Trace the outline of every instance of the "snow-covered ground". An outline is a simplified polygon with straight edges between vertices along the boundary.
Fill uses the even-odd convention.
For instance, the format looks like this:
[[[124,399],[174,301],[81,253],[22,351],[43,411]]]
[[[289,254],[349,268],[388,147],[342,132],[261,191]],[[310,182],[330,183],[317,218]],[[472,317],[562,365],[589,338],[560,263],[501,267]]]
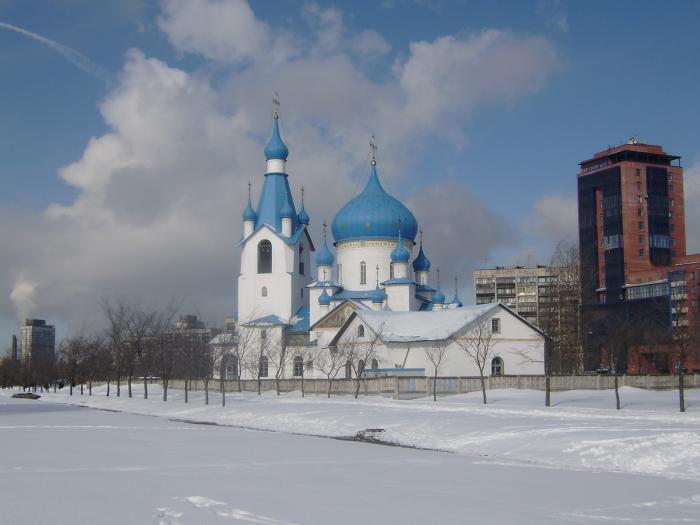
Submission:
[[[691,410],[685,423],[672,413],[672,397],[625,393],[629,405],[622,416],[594,406],[605,402],[596,395],[586,400],[580,392],[576,402],[560,394],[551,414],[533,403],[542,396],[525,392],[492,392],[496,403],[483,409],[472,396],[445,399],[435,404],[425,401],[395,402],[377,399],[299,399],[290,394],[278,400],[273,396],[231,396],[227,408],[184,406],[180,398],[171,401],[67,397],[63,394],[45,396],[42,401],[14,400],[0,392],[0,523],[201,525],[234,523],[272,525],[303,524],[443,524],[666,523],[700,523],[700,483],[695,479],[544,467],[534,463],[553,463],[563,441],[559,429],[575,443],[577,435],[603,442],[603,454],[615,461],[627,454],[623,446],[605,448],[606,434],[646,436],[648,446],[636,447],[636,456],[646,456],[648,449],[661,447],[675,455],[682,452],[657,436],[692,433],[697,416]],[[383,446],[282,433],[187,423],[169,419],[71,406],[82,401],[113,410],[148,411],[174,417],[250,423],[313,432],[348,434],[371,425],[389,428],[393,438],[433,441],[445,430],[440,442],[462,452],[457,454]],[[516,444],[537,460],[525,465]],[[563,467],[577,452],[566,452],[558,464]],[[681,470],[670,466],[665,473],[674,474]]]
[[[687,391],[689,410],[683,415],[677,411],[677,393],[623,388],[621,393],[624,404],[622,411],[615,410],[613,393],[609,391],[572,391],[553,394],[554,407],[543,407],[543,392],[523,390],[496,390],[489,392],[490,403],[484,407],[478,393],[439,398],[437,402],[427,399],[398,401],[374,396],[361,397],[356,400],[351,396],[326,397],[316,396],[302,398],[297,391],[279,396],[271,391],[259,396],[253,393],[227,394],[227,407],[221,407],[218,393],[210,393],[210,406],[204,405],[202,392],[192,393],[188,405],[183,402],[183,392],[171,390],[168,402],[161,402],[159,386],[152,385],[149,400],[140,399],[141,386],[135,388],[135,398],[106,396],[101,388],[92,396],[74,394],[71,399],[65,391],[44,396],[41,401],[78,404],[138,414],[164,416],[171,419],[206,422],[257,429],[322,436],[349,437],[368,428],[382,428],[381,439],[404,445],[449,451],[491,462],[533,464],[559,468],[638,473],[700,480],[700,391]]]

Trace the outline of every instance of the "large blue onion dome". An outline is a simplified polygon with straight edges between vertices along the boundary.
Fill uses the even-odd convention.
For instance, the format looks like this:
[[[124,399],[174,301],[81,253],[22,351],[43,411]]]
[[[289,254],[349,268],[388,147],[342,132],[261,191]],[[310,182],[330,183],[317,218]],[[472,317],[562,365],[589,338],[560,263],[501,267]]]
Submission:
[[[251,202],[250,197],[249,197],[247,205],[245,209],[242,214],[242,220],[245,221],[253,221],[253,222],[257,221],[257,214],[253,208],[251,204]]]
[[[399,229],[399,233],[396,247],[394,249],[391,253],[391,261],[395,263],[407,263],[410,258],[410,253],[405,247],[403,243],[401,235],[401,231]]]
[[[323,245],[315,259],[317,266],[333,266],[334,262],[334,257],[329,249],[325,237],[324,240]]]
[[[377,286],[371,295],[371,302],[374,304],[381,304],[384,302],[385,296],[385,292],[381,289]]]
[[[398,200],[387,193],[382,186],[377,175],[374,161],[369,180],[362,193],[347,203],[338,213],[335,217],[332,224],[332,230],[335,242],[358,239],[395,239],[400,228],[405,238],[411,241],[415,239],[418,228],[416,219],[409,209]]]
[[[318,304],[324,306],[330,305],[331,300],[325,288],[324,288],[318,300]]]
[[[267,160],[277,159],[282,160],[287,160],[289,152],[288,148],[282,140],[280,134],[278,122],[278,118],[275,116],[272,135],[267,144],[264,150],[264,153]]]
[[[434,294],[432,298],[433,303],[441,305],[445,303],[445,296],[440,289],[439,284],[437,290]]]
[[[426,256],[423,249],[423,244],[421,240],[418,256],[413,260],[413,268],[414,272],[428,272],[431,266],[430,260]]]
[[[305,209],[303,200],[302,199],[301,207],[297,217],[299,224],[304,225],[309,225],[310,219]]]
[[[285,202],[280,212],[280,217],[284,219],[285,218],[293,218],[295,214],[295,212],[290,202],[288,194],[286,200],[285,198]]]

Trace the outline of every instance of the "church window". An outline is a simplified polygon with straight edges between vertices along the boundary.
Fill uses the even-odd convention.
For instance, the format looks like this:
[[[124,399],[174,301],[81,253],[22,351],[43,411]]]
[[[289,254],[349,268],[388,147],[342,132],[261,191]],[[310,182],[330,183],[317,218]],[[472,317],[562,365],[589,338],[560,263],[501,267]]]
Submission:
[[[360,264],[360,284],[364,284],[363,285],[367,283],[367,279],[366,264],[363,260]]]
[[[262,240],[258,245],[258,274],[271,273],[272,271],[272,246],[270,240]]]
[[[299,244],[299,274],[304,276],[305,272],[305,268],[304,263],[302,259],[303,251],[303,246]],[[303,293],[302,296],[303,298]]]
[[[267,287],[265,286],[263,286],[261,292],[262,297],[267,297]]]
[[[364,326],[359,324],[357,332],[358,337],[364,337],[365,335],[365,333]]]
[[[268,377],[268,358],[265,356],[261,356],[259,362],[259,377]]]
[[[351,361],[348,360],[345,365],[345,378],[347,379],[351,379],[352,375],[352,365]]]
[[[298,377],[303,376],[303,360],[301,356],[295,356],[293,362],[293,375]]]
[[[504,375],[504,370],[503,361],[501,357],[496,357],[492,359],[491,366],[491,376],[500,376]]]
[[[371,363],[371,365],[373,369],[377,369],[378,367],[378,363],[377,359],[373,359]]]

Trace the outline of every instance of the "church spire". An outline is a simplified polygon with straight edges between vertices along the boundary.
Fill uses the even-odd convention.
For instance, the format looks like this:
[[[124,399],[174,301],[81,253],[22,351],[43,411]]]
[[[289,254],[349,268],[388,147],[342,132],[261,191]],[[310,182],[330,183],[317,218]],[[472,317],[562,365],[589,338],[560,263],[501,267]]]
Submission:
[[[267,161],[276,160],[286,161],[290,151],[282,140],[279,129],[279,107],[280,105],[277,93],[273,96],[273,128],[272,135],[267,144],[264,150],[264,153]]]

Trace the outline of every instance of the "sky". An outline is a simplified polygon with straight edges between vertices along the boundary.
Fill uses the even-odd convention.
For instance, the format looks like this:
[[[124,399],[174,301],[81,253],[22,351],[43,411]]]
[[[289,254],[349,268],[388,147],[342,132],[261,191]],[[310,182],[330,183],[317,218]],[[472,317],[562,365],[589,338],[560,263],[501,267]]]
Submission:
[[[360,191],[368,177],[368,137],[376,135],[379,176],[387,189],[410,206],[424,232],[426,251],[450,292],[456,275],[464,303],[473,303],[472,273],[475,268],[498,265],[547,263],[557,241],[576,238],[576,175],[579,161],[633,136],[684,157],[689,250],[700,251],[700,156],[700,106],[696,103],[700,69],[694,57],[700,50],[700,2],[522,0],[514,2],[417,0],[327,2],[188,0],[0,0],[0,342],[0,353],[25,316],[39,317],[57,325],[58,336],[101,323],[101,301],[137,301],[159,306],[177,298],[183,309],[217,325],[234,313],[242,213],[250,180],[255,197],[261,188],[265,165],[262,151],[271,129],[272,93],[279,92],[282,135],[290,150],[288,173],[295,197],[304,185],[313,239],[321,241],[323,220],[330,222],[341,206]]]

